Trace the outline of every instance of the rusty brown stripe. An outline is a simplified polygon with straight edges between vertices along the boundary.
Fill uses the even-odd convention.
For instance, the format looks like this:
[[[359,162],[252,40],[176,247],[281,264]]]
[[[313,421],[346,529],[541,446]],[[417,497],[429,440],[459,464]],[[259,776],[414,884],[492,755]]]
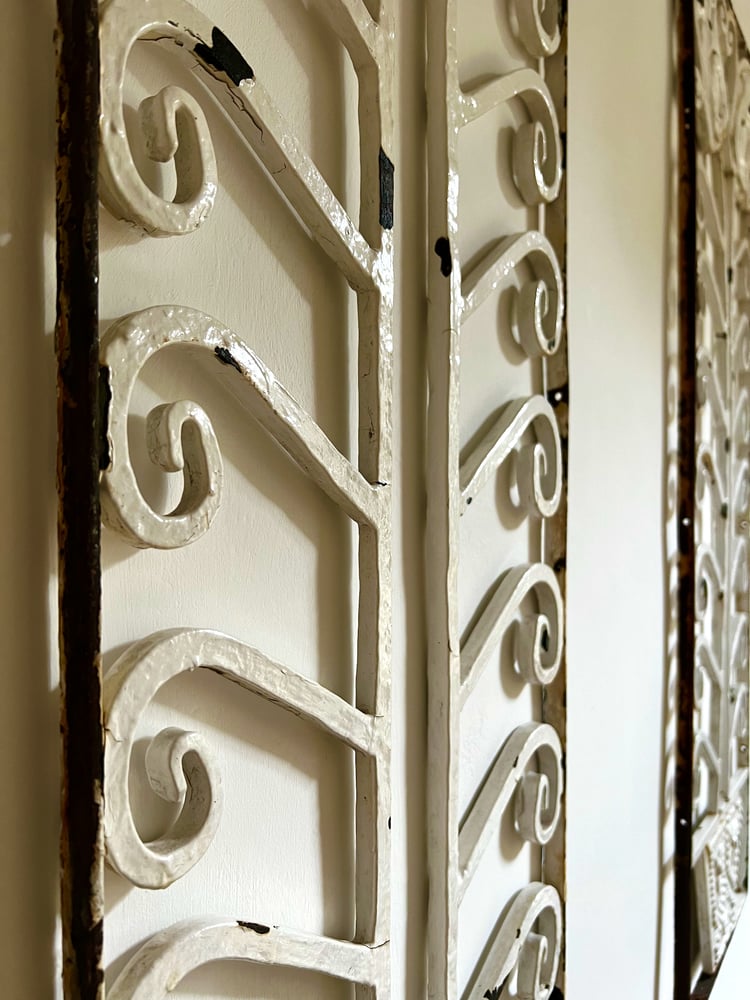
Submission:
[[[62,759],[61,894],[63,941],[63,983],[65,1000],[101,1000],[103,996],[102,951],[102,867],[101,810],[103,779],[103,733],[101,711],[100,622],[100,517],[98,483],[101,432],[98,401],[98,193],[97,186],[99,81],[98,6],[96,0],[58,0],[57,48],[58,52],[57,159],[57,302],[56,345],[58,361],[58,467],[59,633]]]
[[[675,850],[674,867],[675,891],[674,1000],[688,1000],[690,993],[691,963],[691,916],[694,668],[695,652],[695,506],[696,484],[696,292],[697,270],[696,226],[695,52],[693,0],[677,0],[677,44],[678,52],[677,93],[679,118],[678,189],[679,289],[678,312],[679,340],[678,481],[677,485],[679,602],[678,629],[678,702],[675,789]]]

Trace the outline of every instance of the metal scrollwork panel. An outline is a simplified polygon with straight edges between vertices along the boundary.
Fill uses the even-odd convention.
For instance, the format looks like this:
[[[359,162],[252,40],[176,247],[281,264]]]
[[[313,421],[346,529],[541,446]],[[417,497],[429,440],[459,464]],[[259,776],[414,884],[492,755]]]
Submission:
[[[750,173],[747,158],[750,56],[730,4],[724,0],[697,0],[693,6],[696,147],[695,152],[695,399],[685,403],[695,407],[695,490],[693,599],[695,619],[691,717],[685,724],[692,726],[691,863],[697,940],[676,942],[692,959],[691,980],[701,976],[710,984],[720,965],[747,894],[748,771],[748,463],[750,456],[747,337],[750,271],[748,261]]]
[[[174,817],[157,839],[143,838],[134,817],[130,780],[138,722],[164,684],[185,672],[207,670],[302,719],[353,751],[355,766],[355,926],[351,940],[305,933],[223,915],[173,924],[139,946],[107,992],[120,1000],[154,1000],[167,996],[191,970],[223,958],[321,973],[354,984],[360,997],[390,996],[390,670],[391,372],[393,292],[393,10],[389,1],[367,5],[361,0],[317,0],[316,5],[348,53],[359,81],[360,199],[358,220],[349,215],[251,67],[253,61],[196,7],[182,0],[102,0],[98,8],[99,122],[99,192],[105,208],[150,236],[185,237],[206,223],[220,194],[213,142],[201,100],[173,85],[142,101],[137,118],[150,158],[175,165],[175,197],[162,197],[145,182],[134,160],[122,96],[130,51],[141,39],[172,50],[205,87],[308,235],[319,244],[358,297],[358,455],[349,460],[244,338],[207,314],[183,305],[149,305],[114,322],[102,337],[94,382],[98,436],[93,460],[100,470],[101,517],[130,546],[163,550],[182,548],[210,531],[226,488],[221,451],[209,413],[190,399],[157,404],[144,422],[150,461],[166,472],[182,474],[181,494],[171,512],[156,511],[143,491],[133,464],[128,427],[134,387],[143,367],[163,348],[208,356],[248,415],[355,526],[359,537],[358,629],[354,704],[245,642],[211,629],[185,627],[134,638],[105,675],[99,702],[104,755],[103,808],[96,836],[111,867],[134,886],[161,890],[185,876],[210,849],[222,816],[222,778],[209,743],[201,734],[169,725],[151,739],[145,754],[145,772],[153,792],[176,807]],[[95,992],[66,983],[66,998],[101,996],[101,969]],[[101,898],[101,867],[85,892]],[[98,508],[83,507],[78,516],[98,519]]]
[[[564,3],[518,0],[507,5],[502,73],[480,73],[477,85],[462,84],[458,42],[460,5],[454,0],[428,4],[429,243],[434,252],[429,271],[428,621],[429,631],[429,996],[441,1000],[523,997],[547,1000],[564,981],[564,598],[567,431],[567,352],[564,325],[565,225],[563,159],[565,92]],[[503,230],[501,210],[492,237],[462,269],[460,241],[466,227],[458,204],[463,177],[459,147],[463,133],[505,107],[513,120],[504,187],[516,216],[525,211],[526,227]],[[495,395],[496,414],[484,413],[480,431],[467,443],[462,440],[461,373],[477,351],[468,322],[492,295],[500,295],[512,288],[511,307],[500,315],[500,331],[535,391],[528,395]],[[460,621],[459,570],[464,554],[459,522],[470,520],[489,489],[509,491],[499,499],[529,531],[525,561],[494,568],[495,580],[465,629]],[[509,646],[514,685],[538,694],[539,716],[514,727],[503,722],[503,704],[494,707],[494,757],[478,784],[463,792],[469,804],[460,816],[459,761],[473,698],[501,647]],[[468,888],[508,818],[542,880],[519,882],[514,893],[497,899],[495,928],[487,927],[469,977],[460,973],[457,945]]]

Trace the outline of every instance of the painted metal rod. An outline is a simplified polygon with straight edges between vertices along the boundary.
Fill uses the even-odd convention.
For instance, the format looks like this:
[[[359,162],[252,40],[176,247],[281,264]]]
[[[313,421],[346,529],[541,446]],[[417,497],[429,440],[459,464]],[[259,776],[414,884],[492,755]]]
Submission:
[[[678,290],[679,356],[678,472],[677,490],[679,607],[678,624],[678,708],[675,789],[675,855],[674,859],[675,903],[674,1000],[689,1000],[691,984],[691,902],[693,767],[694,737],[693,727],[696,611],[695,594],[696,432],[696,290],[697,268],[696,213],[697,195],[695,105],[695,33],[692,0],[678,0],[676,10],[678,63],[677,80],[679,127],[678,165],[679,173],[678,208],[679,283]]]
[[[99,49],[97,0],[59,0],[57,34],[58,57],[57,156],[57,302],[56,343],[58,362],[58,461],[59,635],[62,750],[61,901],[64,997],[68,1000],[100,1000],[103,996],[102,947],[103,938],[102,845],[103,731],[101,713],[100,622],[100,525],[98,483],[101,443],[98,382],[98,190]]]

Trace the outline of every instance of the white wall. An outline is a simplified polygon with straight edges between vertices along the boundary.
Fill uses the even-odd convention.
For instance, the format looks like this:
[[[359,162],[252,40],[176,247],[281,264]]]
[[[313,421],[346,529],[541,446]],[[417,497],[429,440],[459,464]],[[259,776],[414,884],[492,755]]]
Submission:
[[[662,817],[665,692],[664,492],[663,479],[667,304],[668,2],[633,0],[628,4],[575,0],[571,6],[568,151],[570,223],[568,260],[571,398],[568,642],[568,992],[569,1000],[667,998],[671,979],[671,899],[661,882],[670,844]],[[8,0],[0,53],[0,235],[0,296],[5,363],[0,368],[0,454],[3,462],[0,625],[4,643],[0,728],[5,774],[0,845],[0,990],[2,997],[45,1000],[55,993],[57,693],[49,656],[55,645],[54,445],[54,126],[53,3]],[[178,359],[147,372],[137,413],[157,395],[179,393],[202,401],[215,420],[228,468],[227,499],[211,534],[183,553],[136,553],[109,536],[105,542],[104,650],[108,661],[123,644],[160,626],[207,624],[243,637],[345,693],[350,686],[353,625],[349,613],[350,530],[205,376]],[[108,874],[107,954],[111,973],[154,928],[194,912],[234,912],[314,930],[345,934],[351,918],[351,853],[346,822],[352,794],[349,764],[310,730],[210,678],[192,678],[164,695],[144,722],[144,734],[185,719],[218,746],[227,788],[227,812],[214,850],[227,860],[217,867],[208,856],[188,879],[155,898]],[[339,336],[351,312],[350,296],[308,244],[226,128],[213,127],[223,187],[215,215],[202,231],[187,240],[144,241],[102,214],[102,319],[161,301],[179,301],[215,314],[245,336],[344,449],[353,442],[353,350]],[[424,392],[422,2],[403,2],[398,67],[402,96],[396,156],[401,269],[396,331],[396,445],[394,587],[394,997],[423,995],[424,865],[424,612],[421,595]],[[345,168],[354,148],[337,123],[353,115],[352,76],[313,16],[295,0],[201,0],[264,77],[346,202],[356,193],[356,174]],[[750,946],[750,914],[746,911],[714,997],[733,998],[748,978],[739,955]],[[181,996],[246,996],[247,970],[222,972],[222,993],[206,972],[192,978]],[[289,997],[301,981],[277,975],[267,996]],[[158,71],[144,59],[138,63],[134,94]],[[154,825],[161,814],[147,801],[143,822]],[[164,487],[152,480],[153,496],[165,500]],[[738,9],[750,26],[750,1]],[[230,559],[241,567],[226,580]]]

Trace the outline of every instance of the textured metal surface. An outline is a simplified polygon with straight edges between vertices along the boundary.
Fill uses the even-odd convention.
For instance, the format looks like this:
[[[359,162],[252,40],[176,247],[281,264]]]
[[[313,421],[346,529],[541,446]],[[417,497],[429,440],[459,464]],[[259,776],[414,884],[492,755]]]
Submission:
[[[430,884],[428,939],[429,997],[449,1000],[499,997],[512,981],[519,996],[547,1000],[563,982],[564,825],[562,821],[564,708],[565,471],[567,462],[567,363],[563,320],[565,232],[563,173],[565,83],[564,4],[520,0],[511,6],[528,62],[465,91],[460,84],[457,40],[458,4],[453,0],[428,4],[428,86],[429,244],[434,251],[429,270],[429,369],[427,605],[429,642],[428,709],[429,776],[428,857]],[[528,232],[501,234],[474,267],[461,274],[458,133],[506,102],[518,111],[511,157],[510,180],[535,221]],[[508,284],[516,288],[510,335],[525,355],[544,391],[529,397],[500,401],[501,412],[466,456],[461,457],[459,370],[472,348],[461,337],[462,324],[489,294]],[[462,644],[459,631],[458,576],[460,558],[459,517],[472,518],[472,503],[506,463],[514,465],[518,508],[532,523],[529,562],[504,573]],[[514,635],[514,655],[523,683],[542,685],[542,721],[522,724],[509,733],[462,819],[459,815],[458,763],[462,736],[461,715],[477,683],[487,656],[507,634]],[[503,815],[513,802],[515,831],[530,844],[542,846],[542,882],[523,886],[508,900],[497,900],[498,917],[504,911],[465,987],[458,983],[457,956],[460,902],[484,850],[496,835]],[[549,55],[549,86],[545,64],[536,61]]]
[[[748,173],[748,87],[750,59],[730,4],[724,0],[706,0],[680,6],[678,24],[681,52],[680,93],[683,124],[680,161],[681,317],[678,504],[679,532],[679,703],[676,790],[676,872],[675,997],[686,998],[698,976],[703,976],[701,995],[705,994],[725,952],[747,894],[748,758],[748,601],[750,570],[748,559],[748,511],[750,507],[749,299],[750,289]]]
[[[67,1000],[94,1000],[103,996],[102,946],[103,930],[102,870],[103,854],[101,819],[103,779],[103,730],[101,714],[100,615],[100,535],[98,481],[101,437],[98,391],[98,209],[97,186],[99,82],[97,0],[58,0],[57,261],[58,455],[59,629],[62,753],[61,902],[64,995]]]
[[[153,462],[184,475],[183,497],[172,514],[160,515],[145,502],[132,467],[126,433],[132,387],[148,358],[166,346],[204,347],[228,373],[226,382],[248,413],[359,528],[359,617],[355,709],[322,687],[228,636],[196,630],[150,636],[128,649],[105,679],[104,709],[107,728],[105,839],[109,863],[134,884],[158,889],[184,876],[209,848],[221,816],[221,777],[201,736],[169,727],[152,740],[145,762],[150,782],[163,798],[180,803],[178,819],[158,841],[142,842],[133,822],[128,789],[129,752],[140,716],[162,683],[183,671],[203,666],[315,723],[356,751],[356,943],[274,930],[258,938],[260,924],[207,922],[187,932],[179,925],[143,945],[112,987],[115,996],[159,998],[193,968],[215,958],[233,958],[323,971],[356,984],[359,995],[384,998],[389,994],[390,878],[390,588],[391,372],[393,284],[393,163],[391,157],[392,26],[390,8],[384,5],[378,23],[358,3],[326,3],[323,9],[349,51],[360,79],[361,195],[358,229],[276,108],[249,63],[219,29],[183,0],[135,3],[112,0],[102,8],[102,182],[106,206],[151,234],[185,235],[204,222],[217,195],[210,133],[196,101],[171,86],[144,102],[143,127],[154,156],[175,159],[179,203],[163,201],[146,188],[134,167],[121,115],[126,54],[137,39],[153,40],[180,53],[215,97],[309,232],[335,263],[359,297],[359,454],[356,466],[345,457],[242,339],[209,316],[178,306],[148,308],[113,325],[102,342],[102,377],[109,390],[107,465],[103,472],[103,512],[108,524],[132,544],[160,548],[182,547],[209,530],[222,498],[222,461],[209,416],[187,400],[156,406],[147,420],[147,443]],[[190,137],[184,147],[175,143],[176,128]]]
[[[694,30],[691,3],[677,3],[679,141],[678,150],[678,237],[679,259],[678,314],[678,363],[679,367],[677,511],[678,631],[678,694],[675,790],[675,953],[674,1000],[685,1000],[689,996],[691,977],[691,845],[693,785],[693,721],[692,717],[695,649],[695,580],[696,370],[695,331],[697,258],[696,237]]]

